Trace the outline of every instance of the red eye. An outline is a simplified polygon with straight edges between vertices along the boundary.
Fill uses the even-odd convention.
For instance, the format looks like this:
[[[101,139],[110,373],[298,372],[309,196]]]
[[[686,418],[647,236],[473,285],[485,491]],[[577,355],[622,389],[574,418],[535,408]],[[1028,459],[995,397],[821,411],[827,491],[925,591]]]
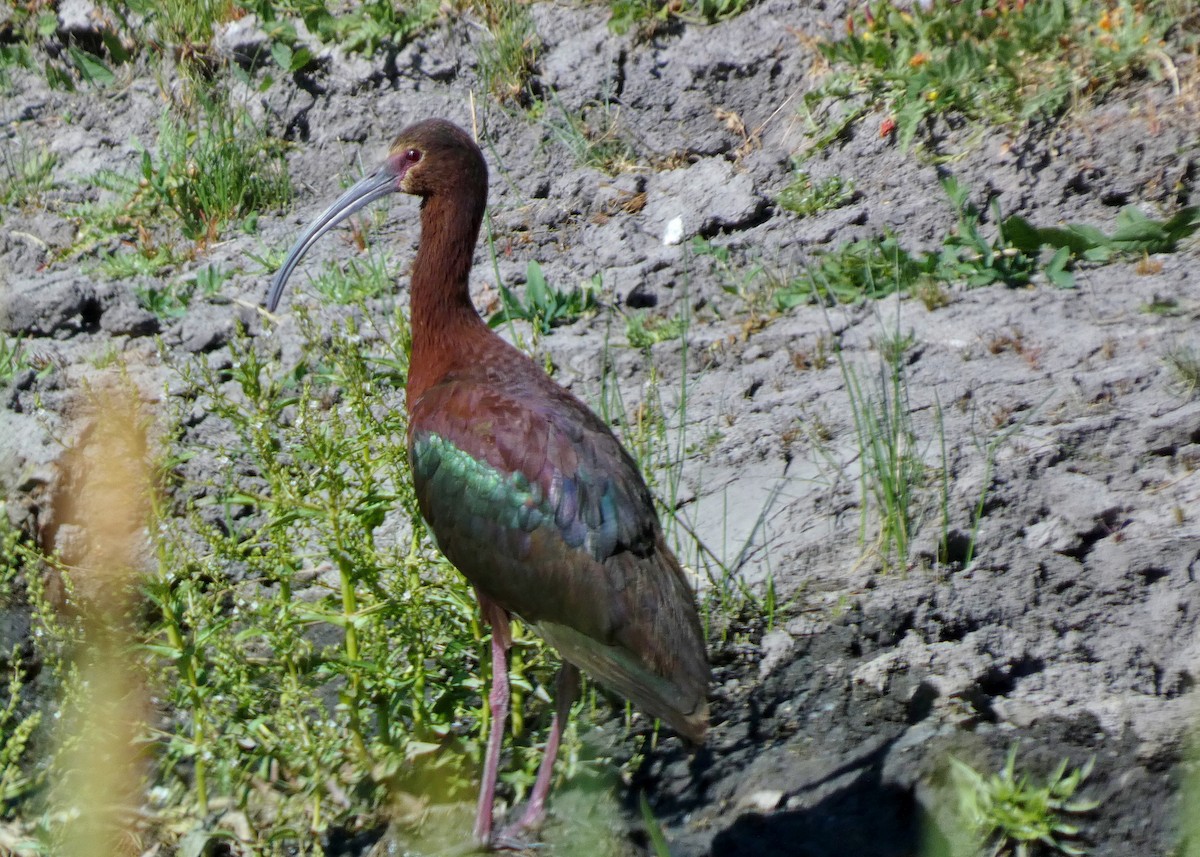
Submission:
[[[414,148],[410,148],[405,154],[405,159],[410,163],[416,163],[421,159],[422,153],[418,150]]]

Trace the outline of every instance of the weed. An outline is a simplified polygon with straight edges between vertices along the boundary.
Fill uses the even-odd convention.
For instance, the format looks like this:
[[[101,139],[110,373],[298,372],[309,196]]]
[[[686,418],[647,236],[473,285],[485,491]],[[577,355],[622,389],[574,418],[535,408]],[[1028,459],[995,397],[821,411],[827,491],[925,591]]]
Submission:
[[[268,137],[243,108],[232,106],[218,96],[206,101],[193,124],[168,109],[160,119],[156,152],[142,148],[137,174],[105,171],[96,176],[93,183],[116,194],[115,202],[82,206],[73,213],[82,223],[75,250],[84,250],[109,239],[134,233],[133,240],[126,239],[141,260],[108,262],[109,270],[116,274],[136,272],[154,273],[184,257],[171,241],[161,245],[154,238],[149,227],[158,217],[177,226],[183,235],[201,249],[216,240],[227,225],[239,218],[250,224],[260,208],[284,204],[291,194],[280,145]]]
[[[42,784],[46,769],[30,756],[32,739],[41,725],[42,714],[37,711],[26,713],[29,706],[24,694],[27,671],[19,644],[0,661],[9,667],[5,701],[0,706],[0,819],[8,819],[10,808],[21,801]],[[5,505],[0,502],[0,604],[7,606],[11,599],[14,585],[24,569],[16,553],[21,534],[9,523]]]
[[[528,107],[538,95],[531,83],[541,43],[527,5],[513,0],[478,0],[479,7],[484,15],[490,39],[482,42],[479,47],[480,76],[489,92],[501,103],[511,102]]]
[[[487,323],[493,328],[513,320],[523,320],[529,322],[538,334],[548,333],[553,327],[570,323],[598,306],[597,296],[601,289],[599,277],[568,292],[552,288],[547,284],[539,264],[535,261],[530,261],[527,267],[525,298],[523,303],[502,281],[499,286],[502,308],[491,316]]]
[[[552,94],[554,112],[547,112],[545,119],[550,136],[567,149],[579,164],[603,170],[611,175],[630,168],[636,163],[636,154],[620,130],[618,110],[609,103],[587,106],[578,116],[568,112]]]
[[[930,273],[929,258],[911,256],[900,244],[895,235],[888,233],[881,238],[857,240],[844,244],[834,251],[818,255],[815,265],[778,292],[775,298],[778,311],[784,311],[812,299],[814,294],[823,300],[838,302],[856,302],[864,299],[884,297],[895,292],[906,292]]]
[[[903,148],[910,146],[922,124],[931,117],[946,114],[1003,125],[1020,124],[1035,118],[1056,116],[1078,97],[1096,97],[1155,63],[1155,50],[1173,23],[1168,11],[1127,0],[1052,0],[1031,3],[997,4],[987,0],[965,0],[953,3],[934,2],[926,8],[890,2],[869,5],[850,13],[846,38],[819,46],[826,59],[840,70],[805,100],[810,109],[835,98],[857,95],[890,114]],[[836,135],[865,111],[851,111],[834,130]]]
[[[780,206],[800,216],[805,217],[841,207],[851,202],[856,196],[853,183],[838,176],[831,176],[815,184],[810,175],[795,163],[792,181],[780,193],[778,200]]]
[[[7,387],[28,365],[28,360],[21,337],[11,337],[0,332],[0,388]]]
[[[918,521],[917,493],[927,482],[927,472],[919,451],[909,403],[903,356],[903,337],[896,337],[888,354],[881,349],[882,362],[879,379],[874,388],[865,389],[856,372],[839,356],[855,427],[859,450],[862,505],[860,540],[865,544],[870,511],[874,510],[878,525],[878,550],[885,563],[901,569],[907,564],[911,540]]]
[[[775,292],[774,300],[780,312],[810,300],[813,295],[835,302],[854,302],[898,292],[915,292],[929,310],[949,303],[944,283],[963,283],[970,288],[996,284],[1018,287],[1029,284],[1040,271],[1052,285],[1068,288],[1076,283],[1071,269],[1079,262],[1100,262],[1140,253],[1173,251],[1179,243],[1200,228],[1200,207],[1183,208],[1165,220],[1152,220],[1132,206],[1121,210],[1111,235],[1089,225],[1071,224],[1061,227],[1036,227],[1020,216],[1003,216],[997,199],[991,200],[990,211],[996,234],[989,239],[984,233],[982,211],[969,200],[970,192],[952,176],[945,177],[941,183],[959,219],[955,229],[943,238],[941,250],[911,254],[894,234],[848,242],[834,250],[818,254],[813,267]]]
[[[740,301],[749,317],[746,322],[747,327],[753,327],[779,313],[778,294],[783,284],[762,264],[754,259],[735,261],[728,246],[716,244],[697,235],[691,242],[690,248],[694,257],[710,259],[717,275],[722,291]]]
[[[333,261],[327,263],[323,271],[312,277],[311,283],[314,290],[327,301],[344,304],[358,304],[392,292],[394,288],[396,273],[394,261],[385,252],[372,250],[359,260]]]
[[[1167,317],[1175,317],[1183,314],[1183,310],[1180,305],[1178,299],[1172,296],[1162,296],[1155,294],[1150,301],[1144,304],[1140,307],[1140,311],[1145,313]]]
[[[664,0],[610,0],[611,14],[608,27],[615,33],[624,34],[634,27],[640,39],[648,40],[667,27],[672,17],[710,24],[735,17],[751,6],[751,0],[685,0],[681,2],[668,2]]]
[[[1168,349],[1163,358],[1171,373],[1179,391],[1182,396],[1189,399],[1195,397],[1200,389],[1200,350],[1189,346],[1175,345]]]
[[[1094,758],[1068,773],[1068,760],[1064,759],[1043,785],[1034,785],[1027,774],[1016,772],[1017,744],[1008,751],[1004,767],[997,773],[985,776],[954,756],[949,759],[951,777],[957,800],[958,817],[979,848],[991,842],[991,853],[1028,857],[1039,844],[1067,855],[1083,855],[1085,851],[1068,841],[1078,835],[1079,827],[1064,820],[1064,815],[1086,813],[1099,806],[1099,801],[1076,799],[1074,795],[1092,771]]]
[[[0,204],[30,206],[38,204],[40,195],[53,186],[53,172],[58,160],[56,155],[41,146],[30,145],[27,141],[22,140],[14,147],[7,146],[0,150]]]
[[[687,330],[687,324],[683,316],[678,314],[671,317],[653,317],[644,312],[636,312],[627,316],[625,332],[628,343],[632,348],[647,349],[660,342],[681,338]]]
[[[199,270],[190,278],[179,280],[173,278],[160,287],[139,285],[134,287],[134,293],[140,306],[163,319],[176,318],[184,315],[194,297],[211,298],[217,294],[228,275],[218,267],[209,265]],[[128,254],[124,256],[115,255],[107,257],[112,266],[107,269],[114,275],[122,269],[116,266],[122,260],[143,258],[138,254]]]

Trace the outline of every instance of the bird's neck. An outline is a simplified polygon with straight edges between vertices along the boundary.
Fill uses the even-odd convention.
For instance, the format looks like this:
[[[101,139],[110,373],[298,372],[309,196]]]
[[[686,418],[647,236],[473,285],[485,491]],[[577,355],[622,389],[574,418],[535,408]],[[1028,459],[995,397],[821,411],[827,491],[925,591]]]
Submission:
[[[459,361],[470,360],[475,347],[492,334],[476,310],[469,295],[469,274],[483,214],[483,203],[474,199],[471,193],[458,198],[451,195],[437,195],[426,198],[421,207],[421,235],[411,277],[411,316],[412,346],[407,393],[410,405]]]

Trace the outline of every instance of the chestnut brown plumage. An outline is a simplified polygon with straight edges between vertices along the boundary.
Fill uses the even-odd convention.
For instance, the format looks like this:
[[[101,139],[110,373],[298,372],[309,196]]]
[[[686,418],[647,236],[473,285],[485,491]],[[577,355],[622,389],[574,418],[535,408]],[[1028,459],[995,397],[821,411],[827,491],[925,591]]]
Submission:
[[[471,136],[446,120],[428,120],[409,127],[396,138],[382,167],[348,190],[299,237],[273,282],[266,305],[273,312],[294,266],[322,234],[366,204],[396,190],[421,197],[421,236],[411,278],[412,350],[407,388],[409,453],[419,506],[442,551],[475,587],[484,617],[492,626],[493,685],[489,700],[493,714],[474,833],[483,844],[502,845],[542,820],[562,727],[578,692],[578,668],[696,743],[705,740],[710,672],[694,597],[681,567],[665,542],[652,500],[634,461],[599,417],[482,322],[469,297],[468,278],[486,203],[488,168]],[[528,808],[508,833],[492,836],[495,783],[509,699],[507,668],[510,613],[522,617],[559,651],[564,662],[557,684],[556,713]]]

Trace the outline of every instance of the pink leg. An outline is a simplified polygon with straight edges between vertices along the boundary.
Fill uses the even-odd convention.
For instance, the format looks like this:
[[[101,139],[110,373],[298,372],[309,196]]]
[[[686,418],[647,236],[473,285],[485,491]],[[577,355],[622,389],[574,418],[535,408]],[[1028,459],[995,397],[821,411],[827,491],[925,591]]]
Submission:
[[[493,822],[493,809],[499,761],[508,713],[510,697],[507,654],[511,646],[510,622],[506,610],[477,592],[483,618],[491,625],[492,686],[489,698],[491,722],[474,829],[474,839],[485,846],[490,844]]]
[[[559,671],[556,683],[556,709],[535,783],[525,810],[518,822],[505,831],[506,835],[525,829],[536,828],[544,819],[547,800],[551,785],[554,766],[564,728],[572,706],[578,697],[580,682],[580,672],[574,665],[564,662]]]

